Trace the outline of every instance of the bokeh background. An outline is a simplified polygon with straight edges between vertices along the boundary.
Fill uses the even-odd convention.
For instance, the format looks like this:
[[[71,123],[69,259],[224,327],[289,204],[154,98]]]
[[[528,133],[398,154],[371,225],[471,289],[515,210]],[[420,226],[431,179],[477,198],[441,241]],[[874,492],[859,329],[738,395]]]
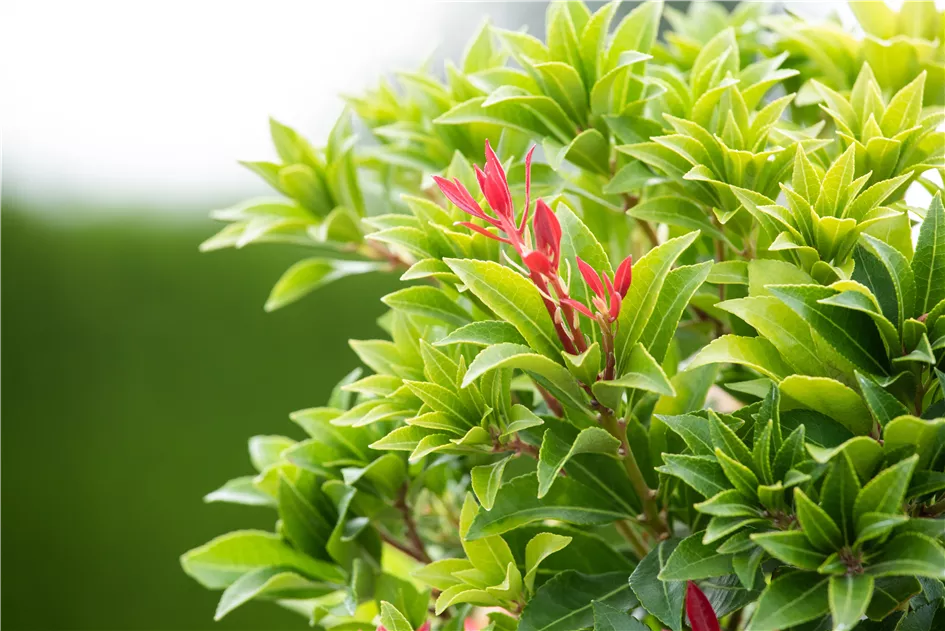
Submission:
[[[275,516],[265,509],[202,503],[202,496],[230,478],[250,472],[245,441],[253,434],[296,434],[287,413],[323,402],[332,384],[356,364],[346,339],[375,336],[380,296],[394,286],[395,278],[355,277],[268,316],[261,309],[272,283],[303,253],[281,245],[199,255],[196,246],[218,228],[206,219],[208,211],[267,191],[254,175],[236,165],[236,159],[270,160],[267,118],[271,114],[320,144],[343,105],[338,93],[356,93],[390,71],[459,56],[467,39],[486,18],[504,27],[543,32],[544,2],[492,2],[153,0],[135,2],[8,0],[0,4],[0,109],[3,119],[3,174],[0,254],[2,317],[0,504],[0,614],[5,629],[302,629],[306,621],[266,604],[250,603],[219,623],[211,622],[218,594],[203,590],[179,569],[179,554],[223,532],[242,527],[271,528]]]

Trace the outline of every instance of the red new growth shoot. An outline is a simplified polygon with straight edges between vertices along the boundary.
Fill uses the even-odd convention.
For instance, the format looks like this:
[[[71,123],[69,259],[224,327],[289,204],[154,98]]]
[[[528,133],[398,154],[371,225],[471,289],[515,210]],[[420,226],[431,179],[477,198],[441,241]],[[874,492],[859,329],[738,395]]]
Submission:
[[[720,624],[708,599],[698,586],[690,580],[687,585],[685,604],[688,619],[693,631],[720,631]]]

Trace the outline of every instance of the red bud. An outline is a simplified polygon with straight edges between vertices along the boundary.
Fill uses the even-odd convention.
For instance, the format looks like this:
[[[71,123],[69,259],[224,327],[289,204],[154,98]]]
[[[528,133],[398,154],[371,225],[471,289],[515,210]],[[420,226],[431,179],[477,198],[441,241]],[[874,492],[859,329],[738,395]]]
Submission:
[[[543,200],[539,199],[536,204],[535,214],[533,222],[537,249],[546,255],[551,261],[552,265],[556,270],[560,255],[560,242],[562,234],[560,225],[555,215],[550,208]]]
[[[489,204],[496,213],[502,217],[511,219],[513,213],[511,195],[504,170],[487,139],[486,144],[486,164],[483,176],[479,178],[481,188]]]
[[[531,272],[547,276],[551,276],[555,269],[552,264],[551,260],[542,252],[535,250],[527,252],[522,259]]]
[[[687,585],[685,604],[688,618],[693,631],[720,631],[720,625],[717,617],[708,599],[698,586],[690,580]]]
[[[621,262],[616,271],[614,279],[614,284],[615,288],[621,297],[625,297],[631,284],[632,278],[632,254]]]

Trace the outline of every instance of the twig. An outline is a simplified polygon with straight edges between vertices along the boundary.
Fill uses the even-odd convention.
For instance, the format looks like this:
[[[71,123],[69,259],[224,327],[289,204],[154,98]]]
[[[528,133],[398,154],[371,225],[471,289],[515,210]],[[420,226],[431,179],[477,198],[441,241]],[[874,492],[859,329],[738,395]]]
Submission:
[[[616,527],[618,531],[627,541],[637,558],[641,561],[648,553],[648,549],[640,537],[633,529],[627,521],[622,520],[615,523]]]
[[[406,499],[408,487],[405,483],[393,505],[401,512],[404,522],[407,535],[412,545],[414,554],[410,555],[425,563],[430,563],[432,560],[426,551],[424,543],[419,534],[409,506],[408,505]]]
[[[549,409],[556,417],[563,417],[564,415],[563,409],[561,405],[553,395],[540,385],[536,383],[535,385]]]

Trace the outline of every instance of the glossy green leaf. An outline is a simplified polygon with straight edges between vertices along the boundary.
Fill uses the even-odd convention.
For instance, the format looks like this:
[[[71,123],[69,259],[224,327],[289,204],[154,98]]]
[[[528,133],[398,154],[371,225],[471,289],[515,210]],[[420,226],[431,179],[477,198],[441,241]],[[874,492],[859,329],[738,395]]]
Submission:
[[[704,347],[693,357],[688,366],[690,369],[710,364],[725,363],[732,363],[747,366],[772,379],[779,381],[793,372],[789,366],[785,363],[777,349],[767,340],[757,337],[745,337],[733,335],[724,335],[717,338]]]
[[[246,573],[234,582],[223,592],[213,619],[218,621],[237,608],[251,600],[259,598],[276,599],[302,599],[322,596],[337,589],[336,585],[316,583],[296,573],[280,567],[264,567]]]
[[[945,549],[931,537],[918,533],[910,532],[898,535],[886,543],[879,554],[870,560],[866,572],[874,576],[916,576],[932,578],[941,580],[945,579]]]
[[[560,479],[542,499],[538,499],[538,481],[535,475],[529,474],[512,479],[500,486],[492,510],[480,512],[473,522],[467,535],[467,539],[473,540],[481,537],[498,534],[539,520],[554,519],[574,524],[587,526],[608,523],[628,517],[620,508],[592,489],[568,477]]]
[[[836,380],[822,377],[810,377],[799,375],[791,375],[782,381],[779,387],[784,398],[792,404],[819,412],[839,422],[856,435],[869,435],[873,425],[869,410],[864,403],[862,398],[854,391]]]
[[[560,347],[552,322],[546,311],[540,295],[531,283],[511,270],[492,262],[470,260],[446,259],[446,262],[471,292],[481,300],[500,317],[514,325],[532,348],[549,358],[555,359],[559,357]]]
[[[273,311],[296,301],[311,292],[329,283],[347,276],[379,271],[383,269],[382,265],[374,262],[339,260],[331,260],[319,258],[309,258],[296,263],[287,270],[273,288],[265,305],[266,311]]]
[[[865,614],[868,605],[872,596],[874,579],[871,575],[862,575],[834,576],[830,578],[828,589],[828,596],[834,631],[848,631],[854,627]]]
[[[920,228],[915,253],[911,264],[916,283],[916,314],[927,314],[935,305],[945,298],[945,208],[942,203],[941,194],[937,194],[933,199]]]
[[[685,583],[681,581],[665,581],[658,578],[679,541],[670,540],[661,542],[642,559],[630,576],[629,582],[631,588],[643,607],[650,613],[657,617],[663,625],[674,631],[682,631],[682,614],[685,597]]]
[[[813,547],[804,532],[798,531],[785,531],[779,532],[762,533],[751,535],[751,540],[759,545],[772,556],[792,566],[802,569],[815,570],[825,561],[826,555]]]
[[[828,589],[828,579],[815,573],[803,572],[791,572],[774,579],[761,594],[757,608],[751,622],[751,628],[757,631],[774,631],[795,626],[822,616],[829,610]]]
[[[526,573],[524,579],[524,584],[529,591],[534,591],[535,580],[539,566],[547,557],[562,550],[572,542],[573,538],[553,533],[539,533],[528,542],[525,553],[525,565]]]
[[[505,468],[511,458],[511,454],[488,465],[481,465],[472,468],[470,473],[471,479],[471,485],[474,492],[481,505],[488,511],[492,508],[495,498],[502,481],[502,476]]]
[[[594,626],[594,604],[604,604],[621,611],[627,611],[637,603],[630,589],[625,572],[619,572],[595,575],[586,575],[570,570],[559,574],[544,584],[526,606],[519,621],[518,631],[574,631]]]
[[[571,458],[580,454],[594,454],[615,456],[620,445],[620,441],[600,427],[589,427],[582,430],[570,445],[557,436],[549,429],[545,431],[539,454],[537,474],[538,480],[538,498],[544,497],[558,477],[558,473],[563,469]]]
[[[704,532],[698,532],[684,539],[672,552],[658,576],[659,580],[666,581],[674,581],[697,580],[710,577],[727,575],[732,572],[732,556],[718,553],[715,545],[708,545],[703,543]]]
[[[456,326],[463,326],[470,322],[470,316],[461,306],[451,299],[440,289],[428,286],[411,286],[382,297],[382,302],[392,308],[411,314],[426,316]]]
[[[803,532],[814,547],[819,550],[826,553],[837,551],[843,546],[844,540],[840,529],[836,523],[825,510],[817,505],[800,489],[795,489],[794,496],[797,518]]]
[[[853,512],[854,520],[858,520],[866,513],[874,512],[894,514],[900,512],[912,473],[918,460],[918,456],[914,455],[884,470],[877,475],[859,491],[855,500]]]

